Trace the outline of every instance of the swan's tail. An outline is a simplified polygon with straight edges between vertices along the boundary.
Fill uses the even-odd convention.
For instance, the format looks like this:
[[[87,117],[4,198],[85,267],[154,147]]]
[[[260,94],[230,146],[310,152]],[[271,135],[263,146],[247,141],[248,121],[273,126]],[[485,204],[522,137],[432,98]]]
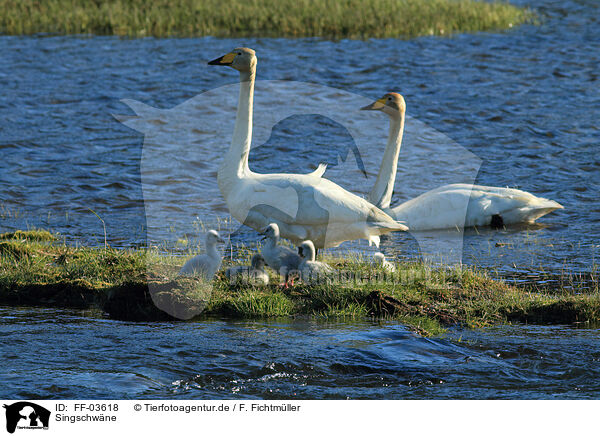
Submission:
[[[565,209],[562,205],[555,201],[542,198],[537,198],[538,201],[530,203],[523,207],[516,210],[513,217],[510,213],[504,217],[505,221],[509,221],[516,220],[513,222],[524,222],[533,223],[539,218],[558,209]]]
[[[397,221],[394,221],[390,222],[374,222],[370,223],[372,226],[391,231],[408,231],[409,227],[404,224],[404,222]]]
[[[379,235],[385,233],[392,231],[406,231],[410,228],[403,223],[405,222],[397,221],[389,215],[378,208],[373,207],[370,212],[367,221],[370,228],[380,229]]]
[[[378,230],[378,234],[370,234],[367,239],[370,246],[374,244],[378,248],[380,240],[379,235],[394,231],[406,231],[410,229],[407,226],[401,222],[397,221],[393,221],[391,222],[371,222],[370,225],[374,228]]]
[[[464,225],[469,225],[474,212],[475,217],[481,214],[488,216],[496,215],[501,218],[502,224],[533,223],[539,218],[558,209],[563,209],[564,207],[556,201],[536,196],[528,192],[513,188],[504,188],[473,185],[470,190],[469,210],[467,220]],[[439,191],[456,189],[461,190],[469,189],[468,185],[455,184],[444,187],[438,188]]]

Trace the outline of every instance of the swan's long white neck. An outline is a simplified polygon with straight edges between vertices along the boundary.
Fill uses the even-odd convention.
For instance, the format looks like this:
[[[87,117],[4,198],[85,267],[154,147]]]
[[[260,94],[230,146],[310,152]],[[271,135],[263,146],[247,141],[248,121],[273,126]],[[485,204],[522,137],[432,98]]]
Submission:
[[[375,183],[369,195],[369,201],[373,204],[381,209],[388,209],[390,205],[395,183],[397,168],[397,164],[403,136],[405,116],[401,113],[397,116],[390,116],[390,126],[388,140],[384,153],[382,163]]]
[[[256,67],[255,66],[248,72],[240,72],[240,86],[238,106],[234,130],[231,144],[218,171],[218,181],[220,189],[226,199],[233,186],[234,182],[249,174],[248,158],[251,144],[252,134],[253,99]]]

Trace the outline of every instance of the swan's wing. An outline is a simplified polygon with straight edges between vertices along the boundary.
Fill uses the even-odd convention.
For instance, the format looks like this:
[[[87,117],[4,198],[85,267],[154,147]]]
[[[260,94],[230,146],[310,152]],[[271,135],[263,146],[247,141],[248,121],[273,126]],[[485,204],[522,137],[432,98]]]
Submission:
[[[289,270],[293,269],[297,269],[301,261],[300,256],[296,252],[289,248],[284,246],[279,246],[280,251],[281,265],[282,267],[286,267]]]
[[[346,240],[363,238],[368,240],[369,244],[379,246],[380,239],[379,235],[394,231],[405,231],[409,229],[404,223],[396,221],[384,212],[364,199],[353,194],[325,179],[321,179],[321,182],[317,188],[314,197],[317,204],[328,212],[329,217],[325,231],[321,233],[319,240],[319,246],[328,247],[336,246]],[[331,190],[332,185],[336,188]]]
[[[201,273],[205,273],[211,269],[212,263],[208,256],[204,255],[197,255],[188,260],[184,265],[179,272],[179,274],[192,275]]]
[[[330,279],[335,270],[327,264],[321,262],[315,261],[308,261],[304,262],[300,269],[301,277],[303,281],[309,282],[326,281]]]
[[[501,217],[503,223],[508,224],[522,222],[533,222],[538,218],[557,209],[562,209],[563,206],[552,200],[536,196],[530,193],[516,189],[508,188],[482,187],[471,191],[467,214],[467,220],[466,225],[476,225],[483,220],[488,225],[491,221],[491,216],[494,215]]]
[[[303,224],[323,224],[339,222],[344,223],[353,223],[360,219],[364,221],[375,223],[381,222],[393,225],[396,221],[364,199],[342,188],[338,185],[324,178],[320,178],[315,182],[311,179],[309,184],[304,179],[299,178],[290,180],[290,185],[298,193],[299,207],[296,222]]]
[[[326,164],[320,164],[316,170],[309,174],[304,175],[284,174],[254,174],[246,179],[245,188],[231,195],[231,199],[228,199],[228,204],[233,215],[241,221],[245,223],[245,218],[253,211],[273,218],[273,222],[284,222],[289,224],[293,221],[299,224],[305,224],[295,219],[302,208],[307,209],[307,204],[305,200],[311,196],[306,193],[313,186],[318,186],[326,169]],[[321,220],[328,219],[321,213],[316,219]],[[315,210],[311,210],[308,215],[315,216]],[[302,198],[299,193],[303,193]],[[265,223],[263,227],[269,224]]]
[[[536,196],[528,192],[514,188],[486,186],[480,185],[458,184],[448,184],[427,192],[426,194],[436,193],[441,194],[459,191],[469,192],[471,198],[486,198],[492,200],[502,200],[506,202],[508,208],[521,207],[533,207],[531,208],[541,207],[545,208],[550,207],[555,207],[555,209],[560,209],[564,207],[555,201]],[[500,211],[506,209],[499,209]]]
[[[297,213],[299,206],[298,195],[289,183],[274,183],[268,180],[262,175],[258,177],[254,175],[244,178],[241,184],[227,196],[226,200],[230,213],[239,221],[257,230],[261,229],[273,222],[278,224],[282,233],[281,223],[290,222]]]
[[[443,186],[427,192],[392,209],[393,215],[398,219],[406,221],[412,230],[426,230],[448,228],[458,228],[489,225],[494,215],[498,215],[503,218],[505,224],[524,221],[531,221],[532,216],[538,217],[562,207],[556,202],[535,196],[527,192],[515,189],[463,184],[452,184]]]
[[[309,238],[319,247],[329,247],[339,245],[342,241],[364,238],[377,243],[377,235],[398,230],[408,230],[404,224],[397,222],[388,215],[365,200],[324,178],[319,178],[309,175],[287,174],[253,174],[245,178],[241,189],[231,193],[227,200],[230,210],[236,219],[253,228],[261,228],[274,221],[279,225],[282,236],[297,242]]]
[[[423,194],[400,205],[392,208],[391,213],[399,220],[406,221],[411,230],[426,230],[448,228],[457,228],[462,229],[464,226],[469,202],[470,192],[465,190],[441,191],[433,190]]]

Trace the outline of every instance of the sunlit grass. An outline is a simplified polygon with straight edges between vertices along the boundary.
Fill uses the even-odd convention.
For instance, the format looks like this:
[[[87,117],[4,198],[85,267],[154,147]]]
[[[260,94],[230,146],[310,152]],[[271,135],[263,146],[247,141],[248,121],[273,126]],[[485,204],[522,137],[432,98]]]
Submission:
[[[227,282],[222,270],[208,287],[199,287],[194,279],[178,277],[177,272],[188,256],[166,254],[153,249],[118,250],[110,248],[71,247],[61,237],[42,230],[10,232],[0,235],[0,304],[47,305],[62,307],[94,307],[105,310],[119,319],[170,319],[153,305],[149,289],[159,292],[161,300],[175,308],[191,304],[201,308],[201,316],[211,315],[244,318],[256,318],[290,316],[307,316],[321,318],[394,319],[425,335],[435,335],[454,325],[475,328],[513,322],[551,324],[600,323],[600,295],[597,284],[583,292],[555,288],[521,288],[493,278],[484,270],[471,267],[436,268],[420,262],[404,262],[396,264],[398,272],[391,274],[359,255],[343,258],[327,257],[323,259],[340,273],[334,281],[313,284],[299,283],[288,289],[281,287],[278,275],[270,270],[270,283],[267,287]],[[235,261],[225,260],[224,267],[249,262],[250,250]]]
[[[234,37],[245,36],[356,38],[392,38],[428,35],[450,35],[454,33],[506,29],[534,19],[531,11],[502,2],[490,2],[470,0],[231,0],[156,0],[152,1],[136,0],[0,0],[0,32],[8,34],[30,34],[43,33],[117,35],[135,37],[154,36],[158,37],[177,36],[183,37],[202,36]]]
[[[295,313],[295,303],[282,293],[275,293],[271,292],[267,293],[251,289],[239,292],[233,295],[228,295],[223,298],[213,298],[212,305],[207,311],[246,318],[287,316]]]

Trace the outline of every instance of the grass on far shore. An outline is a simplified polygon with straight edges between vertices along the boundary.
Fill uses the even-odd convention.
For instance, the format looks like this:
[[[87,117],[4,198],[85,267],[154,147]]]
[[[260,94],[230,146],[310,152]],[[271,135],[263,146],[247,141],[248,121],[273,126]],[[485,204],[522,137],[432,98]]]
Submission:
[[[0,33],[16,35],[42,33],[116,35],[134,37],[193,37],[202,36],[231,37],[313,37],[340,38],[402,38],[429,35],[450,35],[456,33],[505,29],[533,20],[534,14],[529,10],[498,1],[493,2],[470,0],[231,0],[47,0],[0,0]]]
[[[370,318],[398,320],[424,335],[442,334],[449,326],[480,327],[512,322],[549,324],[596,323],[600,321],[600,294],[597,288],[582,292],[561,290],[523,289],[492,279],[483,271],[470,268],[434,269],[421,263],[402,263],[395,274],[390,274],[359,258],[325,260],[332,266],[353,276],[337,283],[309,285],[299,283],[289,289],[282,289],[275,274],[271,275],[271,285],[264,287],[228,283],[221,271],[208,292],[195,299],[188,297],[194,293],[194,280],[176,277],[176,272],[185,259],[179,256],[167,256],[146,250],[123,250],[66,246],[56,235],[41,230],[0,234],[0,305],[34,305],[101,309],[116,319],[151,320],[172,319],[153,305],[152,300],[162,299],[170,307],[193,305],[203,298],[195,318],[212,315],[243,318],[287,316],[310,316],[324,318]]]

